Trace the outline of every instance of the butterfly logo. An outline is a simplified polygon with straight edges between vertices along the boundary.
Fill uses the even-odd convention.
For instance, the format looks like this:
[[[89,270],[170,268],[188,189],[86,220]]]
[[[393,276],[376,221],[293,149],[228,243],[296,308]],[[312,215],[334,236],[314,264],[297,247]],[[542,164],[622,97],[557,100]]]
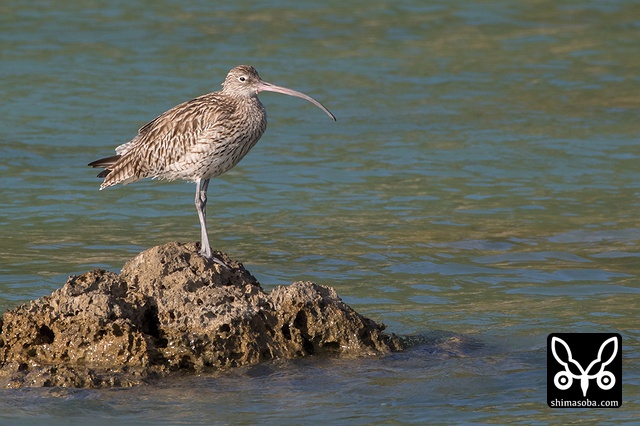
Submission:
[[[610,390],[616,384],[616,379],[613,373],[606,371],[606,367],[614,360],[619,350],[617,337],[612,337],[603,342],[599,349],[597,357],[585,369],[573,357],[571,350],[566,342],[557,336],[553,336],[551,340],[551,348],[554,357],[559,364],[564,367],[564,370],[557,373],[554,378],[554,384],[557,389],[564,390],[569,389],[572,385],[574,379],[580,381],[583,397],[586,397],[587,391],[589,387],[590,380],[595,379],[599,388],[603,390]],[[612,347],[607,349],[613,352],[605,362],[603,357],[608,346]]]

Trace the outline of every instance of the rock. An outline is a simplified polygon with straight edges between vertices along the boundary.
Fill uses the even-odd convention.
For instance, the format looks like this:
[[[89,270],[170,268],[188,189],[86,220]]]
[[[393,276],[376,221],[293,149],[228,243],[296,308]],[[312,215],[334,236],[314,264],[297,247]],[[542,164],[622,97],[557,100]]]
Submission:
[[[50,295],[5,312],[0,321],[0,387],[59,386],[88,388],[134,386],[178,371],[205,372],[209,370],[248,365],[271,360],[324,354],[353,357],[382,355],[402,348],[397,336],[384,334],[384,326],[362,316],[345,304],[333,289],[308,282],[300,282],[265,293],[256,279],[240,264],[217,252],[230,268],[225,268],[199,256],[197,244],[170,243],[143,252],[125,264],[120,275],[101,269],[70,277],[64,286]]]

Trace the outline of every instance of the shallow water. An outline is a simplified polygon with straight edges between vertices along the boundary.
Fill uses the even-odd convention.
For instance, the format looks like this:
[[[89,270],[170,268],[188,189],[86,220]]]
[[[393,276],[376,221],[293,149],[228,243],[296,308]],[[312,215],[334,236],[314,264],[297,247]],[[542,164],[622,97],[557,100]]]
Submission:
[[[279,2],[264,4],[242,1],[222,6],[204,1],[84,2],[7,1],[0,4],[0,129],[0,311],[54,291],[70,276],[97,267],[116,271],[140,250],[170,241],[193,241],[200,237],[191,184],[146,181],[102,191],[88,162],[112,154],[115,146],[129,140],[142,125],[175,104],[218,88],[228,70],[241,62],[254,65],[266,81],[300,90],[323,102],[339,118],[336,124],[305,101],[266,92],[260,96],[271,118],[267,133],[240,165],[210,185],[209,223],[212,245],[240,260],[267,288],[303,279],[335,287],[345,301],[399,335],[460,336],[477,343],[450,351],[438,350],[429,339],[406,353],[379,360],[302,360],[131,389],[106,391],[42,390],[0,391],[0,417],[15,423],[258,423],[329,421],[340,423],[486,423],[633,422],[640,406],[639,284],[640,230],[637,213],[640,201],[638,90],[640,5],[633,1],[526,1]],[[615,410],[550,410],[546,405],[546,335],[566,331],[621,333],[624,354],[623,407]]]

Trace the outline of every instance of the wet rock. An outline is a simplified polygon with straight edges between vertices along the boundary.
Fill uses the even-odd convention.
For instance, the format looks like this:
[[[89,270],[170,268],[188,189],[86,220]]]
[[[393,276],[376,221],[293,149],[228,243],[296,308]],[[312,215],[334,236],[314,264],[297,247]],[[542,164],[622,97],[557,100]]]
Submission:
[[[44,386],[87,387],[133,386],[178,371],[205,372],[209,370],[254,364],[268,360],[326,354],[352,357],[378,355],[402,349],[396,336],[383,333],[384,326],[362,316],[345,304],[331,288],[308,282],[299,282],[265,293],[256,279],[241,265],[221,253],[216,253],[230,268],[225,268],[199,256],[197,244],[170,243],[143,252],[125,264],[120,275],[100,269],[70,278],[64,286],[50,295],[5,312],[0,321],[0,387]]]

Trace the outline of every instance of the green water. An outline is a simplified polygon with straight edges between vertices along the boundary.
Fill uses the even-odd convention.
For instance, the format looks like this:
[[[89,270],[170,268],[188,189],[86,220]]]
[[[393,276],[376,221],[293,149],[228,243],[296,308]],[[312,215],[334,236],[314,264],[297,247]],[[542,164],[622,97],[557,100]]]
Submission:
[[[456,333],[476,343],[446,352],[428,344],[382,360],[305,360],[198,378],[186,378],[131,390],[100,391],[46,390],[0,391],[0,419],[12,423],[270,423],[498,423],[635,422],[640,406],[640,228],[638,217],[640,198],[640,96],[640,5],[634,1],[500,1],[298,2],[122,1],[2,1],[0,13],[0,311],[49,293],[65,283],[67,276],[100,267],[116,271],[138,251],[170,241],[195,241],[200,237],[191,184],[146,181],[102,191],[88,162],[109,155],[148,121],[178,103],[217,89],[229,69],[244,62],[255,66],[266,81],[300,90],[323,102],[339,118],[336,124],[305,101],[275,94],[261,93],[271,123],[264,137],[239,166],[210,184],[208,210],[211,245],[240,260],[268,288],[302,279],[332,286],[357,310],[388,325],[391,332],[441,337]],[[623,408],[613,410],[552,410],[546,406],[546,337],[550,332],[620,332],[624,342]]]

